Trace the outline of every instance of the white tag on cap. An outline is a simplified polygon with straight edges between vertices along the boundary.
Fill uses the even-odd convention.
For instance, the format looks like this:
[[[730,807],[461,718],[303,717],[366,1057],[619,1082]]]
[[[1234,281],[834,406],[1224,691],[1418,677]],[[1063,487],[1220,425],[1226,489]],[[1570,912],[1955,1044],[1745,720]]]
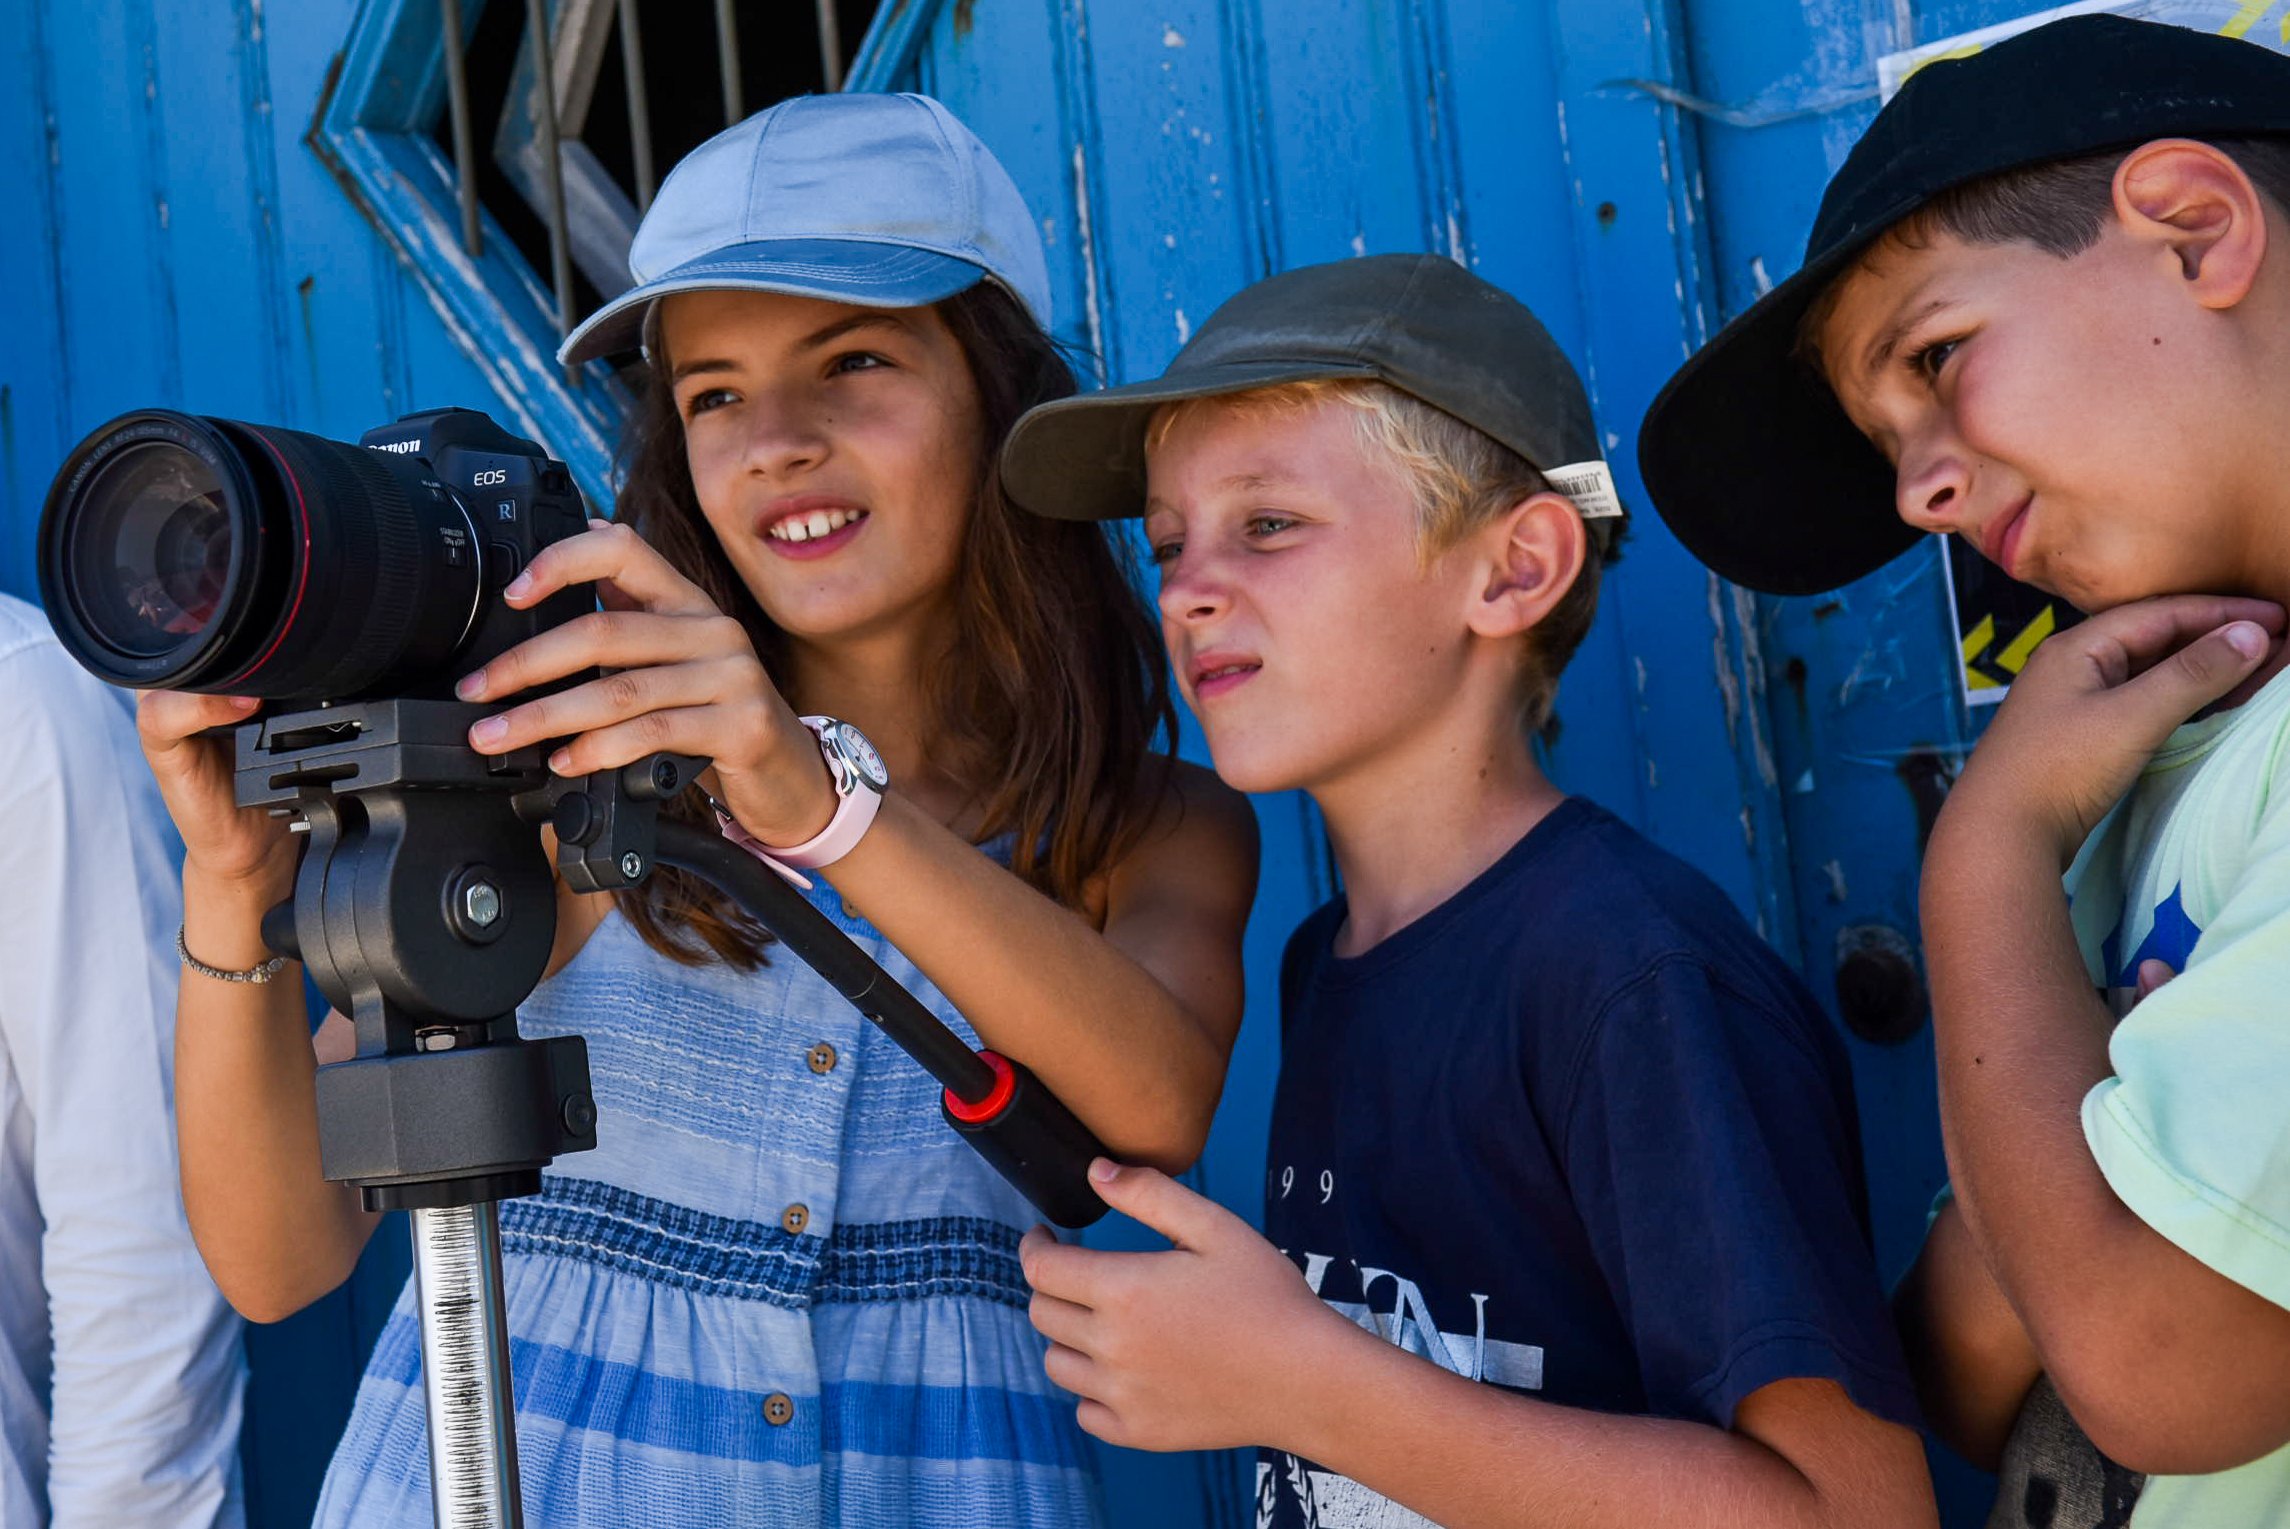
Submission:
[[[1625,513],[1608,464],[1600,458],[1545,470],[1543,475],[1554,490],[1572,500],[1585,520],[1622,518]]]

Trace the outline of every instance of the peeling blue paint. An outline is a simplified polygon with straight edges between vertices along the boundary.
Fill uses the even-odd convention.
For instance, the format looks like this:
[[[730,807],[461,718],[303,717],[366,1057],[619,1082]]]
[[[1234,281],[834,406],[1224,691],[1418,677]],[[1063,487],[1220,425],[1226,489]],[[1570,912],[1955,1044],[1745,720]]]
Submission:
[[[970,7],[966,33],[939,0],[890,0],[859,47],[852,89],[926,88],[948,100],[1003,158],[1041,219],[1063,338],[1108,382],[1156,372],[1228,295],[1254,277],[1303,263],[1402,248],[1457,258],[1530,302],[1589,380],[1599,429],[1638,522],[1563,691],[1550,769],[1706,870],[1825,996],[1837,930],[1858,923],[1913,929],[1918,817],[1902,769],[1960,760],[1975,731],[1954,700],[1948,628],[1932,561],[1919,554],[1825,601],[1762,601],[1714,582],[1661,529],[1634,474],[1637,418],[1678,359],[1791,268],[1823,180],[1872,111],[1873,57],[1903,40],[2003,19],[2001,0],[1030,0]],[[0,62],[1,191],[26,231],[0,246],[0,301],[21,344],[0,350],[0,470],[9,539],[0,580],[27,591],[31,516],[61,450],[115,408],[165,394],[192,408],[255,414],[342,436],[402,411],[456,401],[493,409],[567,458],[602,505],[620,398],[595,372],[568,382],[553,362],[548,293],[495,229],[476,261],[461,253],[446,166],[427,129],[443,97],[437,0],[25,1],[21,45]],[[1287,927],[1335,888],[1330,854],[1308,802],[1290,796],[1260,803],[1267,865],[1250,941],[1250,1009],[1201,1184],[1244,1212],[1255,1209],[1274,1047],[1271,978]],[[1932,1123],[1929,1039],[1880,1050],[1852,1040],[1881,1259],[1900,1267],[1941,1169]],[[1244,1477],[1229,1458],[1156,1460],[1108,1451],[1117,1529],[1245,1523]],[[283,1504],[330,1413],[268,1413],[249,1470]],[[371,1313],[335,1311],[321,1347],[346,1375]]]

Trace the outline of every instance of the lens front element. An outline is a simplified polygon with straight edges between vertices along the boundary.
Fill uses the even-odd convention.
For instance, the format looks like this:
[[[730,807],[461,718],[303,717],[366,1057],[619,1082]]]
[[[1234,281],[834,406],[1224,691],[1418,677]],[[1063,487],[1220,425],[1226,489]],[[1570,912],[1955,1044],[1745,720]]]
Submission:
[[[130,445],[107,460],[90,480],[87,519],[66,554],[84,619],[103,642],[137,658],[156,658],[202,633],[216,616],[237,541],[220,479],[204,460],[170,441],[149,440]]]

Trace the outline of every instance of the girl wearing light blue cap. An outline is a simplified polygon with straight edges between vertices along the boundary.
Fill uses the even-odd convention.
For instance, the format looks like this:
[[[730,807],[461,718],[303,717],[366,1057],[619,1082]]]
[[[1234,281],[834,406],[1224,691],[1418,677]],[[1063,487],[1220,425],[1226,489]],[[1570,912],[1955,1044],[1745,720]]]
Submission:
[[[606,611],[538,637],[463,681],[465,699],[504,702],[470,737],[487,754],[570,737],[552,765],[582,775],[665,749],[712,758],[725,831],[807,879],[814,902],[959,1032],[1026,1063],[1121,1157],[1182,1167],[1203,1144],[1240,1012],[1239,936],[1254,886],[1254,827],[1240,798],[1154,751],[1172,720],[1156,635],[1097,526],[1014,513],[990,471],[1000,439],[1021,412],[1074,386],[1043,326],[1050,299],[1040,237],[1008,177],[966,128],[924,97],[849,95],[789,100],[703,144],[666,181],[630,253],[636,284],[567,341],[568,364],[644,346],[648,386],[633,427],[620,520],[547,548],[504,592],[514,605],[593,582]],[[602,1121],[596,1151],[560,1160],[540,1196],[500,1208],[527,1521],[551,1525],[1091,1526],[1096,1493],[1070,1405],[1046,1380],[1015,1247],[1034,1212],[937,1119],[937,1087],[825,984],[698,882],[661,874],[637,892],[582,897],[562,890],[553,970],[519,1013],[527,1035],[585,1034]],[[289,1057],[291,994],[186,979],[185,1032],[279,1037],[272,1065],[186,1067],[207,1108],[185,1108],[184,1167],[204,1250],[233,1302],[267,1318],[296,1309],[346,1278],[373,1221],[316,1173],[307,1062]],[[379,1341],[319,1506],[320,1525],[429,1526],[431,1517],[416,1319],[403,1299]],[[189,936],[219,961],[278,897],[272,824],[190,792],[180,771],[170,793],[192,851],[186,886],[214,894]],[[172,697],[145,717],[155,761],[231,708],[223,697]],[[513,705],[522,690],[601,667],[609,677]]]

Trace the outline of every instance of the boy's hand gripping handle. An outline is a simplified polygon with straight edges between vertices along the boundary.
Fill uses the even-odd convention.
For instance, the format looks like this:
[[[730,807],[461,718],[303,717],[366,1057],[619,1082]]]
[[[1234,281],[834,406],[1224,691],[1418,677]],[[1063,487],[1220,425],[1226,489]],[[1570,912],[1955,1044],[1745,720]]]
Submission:
[[[989,1050],[976,1053],[995,1072],[995,1086],[983,1100],[965,1100],[950,1087],[943,1092],[941,1106],[945,1121],[1055,1224],[1073,1229],[1099,1220],[1107,1208],[1090,1184],[1086,1172],[1092,1159],[1106,1154],[1091,1132],[1022,1065]]]
[[[1105,1150],[1060,1101],[1021,1065],[988,1051],[973,1053],[953,1031],[898,983],[782,877],[718,834],[662,817],[658,824],[658,860],[697,874],[727,893],[793,954],[824,978],[943,1086],[942,1111],[951,1126],[1052,1221],[1069,1229],[1089,1225],[1107,1211],[1087,1178],[1088,1165]]]

